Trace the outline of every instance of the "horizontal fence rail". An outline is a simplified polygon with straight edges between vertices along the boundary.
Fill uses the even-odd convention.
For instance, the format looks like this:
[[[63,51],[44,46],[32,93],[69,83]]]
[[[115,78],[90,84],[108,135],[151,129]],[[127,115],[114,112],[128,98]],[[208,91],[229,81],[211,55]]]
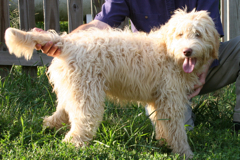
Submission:
[[[37,66],[49,65],[53,58],[45,55],[45,54],[34,51],[32,58],[28,61],[23,58],[18,58],[14,55],[10,55],[5,44],[4,37],[5,30],[10,26],[9,1],[10,0],[0,0],[0,13],[1,11],[0,18],[0,76],[5,77],[10,69],[12,65],[22,65],[23,72],[31,74],[32,77],[36,76],[37,70]],[[18,0],[19,24],[20,30],[30,30],[35,27],[35,17],[34,0]],[[43,0],[44,25],[44,30],[53,29],[60,33],[59,12],[59,0]],[[82,24],[83,24],[83,6],[82,0],[67,0],[68,25],[68,32],[70,32]],[[91,0],[92,10],[92,17],[95,17],[96,13],[100,11],[103,1],[95,0]]]

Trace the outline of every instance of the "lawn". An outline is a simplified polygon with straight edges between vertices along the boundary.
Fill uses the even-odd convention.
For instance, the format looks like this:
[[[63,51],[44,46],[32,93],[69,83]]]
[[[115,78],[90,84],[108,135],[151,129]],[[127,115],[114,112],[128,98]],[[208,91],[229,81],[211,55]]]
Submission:
[[[58,130],[53,130],[42,128],[42,121],[44,116],[50,115],[55,111],[56,103],[56,97],[52,90],[52,86],[48,83],[48,79],[45,73],[47,67],[38,67],[38,78],[32,78],[28,75],[22,74],[20,66],[14,66],[7,77],[0,83],[0,159],[97,159],[182,159],[179,155],[171,153],[171,150],[166,146],[160,146],[154,136],[154,130],[149,119],[145,114],[144,108],[140,107],[136,104],[130,104],[121,107],[106,99],[104,119],[100,126],[94,139],[85,148],[75,148],[73,145],[64,143],[61,141],[68,130],[66,125]],[[188,139],[191,147],[195,155],[193,159],[216,159],[233,160],[240,159],[240,136],[232,135],[232,116],[236,98],[234,85],[230,85],[214,93],[194,98],[192,106],[196,116],[195,127],[193,131],[188,132]]]

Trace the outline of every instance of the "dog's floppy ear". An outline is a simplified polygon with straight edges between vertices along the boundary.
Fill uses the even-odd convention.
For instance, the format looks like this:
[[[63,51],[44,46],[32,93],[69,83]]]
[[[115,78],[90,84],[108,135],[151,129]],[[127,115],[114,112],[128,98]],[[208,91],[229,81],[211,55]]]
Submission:
[[[195,13],[198,13],[195,18],[196,20],[200,20],[202,22],[199,24],[204,24],[203,28],[205,28],[205,32],[207,37],[206,40],[211,44],[212,48],[212,50],[209,56],[210,56],[214,59],[218,59],[218,54],[220,42],[220,36],[216,28],[215,29],[215,24],[211,17],[210,17],[208,12],[206,11],[199,11]]]
[[[214,39],[215,39],[213,43],[213,49],[211,55],[214,59],[218,59],[219,48],[220,44],[220,38],[219,34],[217,30],[214,30]]]
[[[210,17],[208,12],[204,11],[199,11],[201,12],[200,17],[202,17],[202,20],[206,22],[207,23],[203,23],[205,24],[205,28],[206,32],[208,35],[210,42],[211,43],[213,48],[212,47],[212,52],[210,54],[211,57],[215,59],[218,59],[218,55],[220,43],[220,36],[215,26],[215,24],[211,17]]]
[[[208,36],[209,40],[210,43],[212,47],[212,52],[211,50],[210,56],[214,59],[218,59],[219,48],[220,44],[220,36],[218,32],[215,27],[214,23],[212,21],[212,25],[211,23],[209,24],[205,24],[205,28],[206,26],[205,30]]]
[[[215,29],[215,24],[211,17],[209,16],[209,12],[205,11],[200,11],[197,13],[201,13],[198,15],[198,19],[200,19],[200,17],[203,22],[204,22],[205,26],[205,30],[209,38],[209,41],[213,48],[212,49],[212,53],[211,51],[210,56],[214,59],[218,59],[218,55],[220,43],[220,36],[216,28]]]

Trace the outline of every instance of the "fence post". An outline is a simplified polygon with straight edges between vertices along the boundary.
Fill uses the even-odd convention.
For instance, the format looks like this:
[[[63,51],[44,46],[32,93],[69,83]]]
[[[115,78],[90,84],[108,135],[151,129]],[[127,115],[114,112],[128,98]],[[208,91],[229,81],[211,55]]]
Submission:
[[[1,0],[0,3],[0,14],[1,12],[0,17],[0,50],[6,50],[6,47],[4,41],[5,43],[4,36],[5,30],[10,26],[9,13],[9,0]]]
[[[35,27],[35,13],[34,4],[34,0],[19,0],[18,3],[19,14],[20,22],[20,29],[23,30],[27,31]],[[26,74],[28,74],[32,77],[37,77],[37,66],[22,66],[22,72]]]
[[[27,31],[35,27],[35,13],[34,0],[19,0],[18,3],[19,3],[18,7],[19,11],[20,24],[20,28],[21,30],[25,30]]]
[[[68,0],[67,3],[68,20],[68,30],[69,34],[72,30],[76,29],[79,26],[83,24],[83,11],[82,0]]]
[[[92,19],[94,19],[96,15],[97,14],[101,11],[101,7],[102,5],[105,1],[106,0],[91,0],[91,9]]]
[[[4,35],[6,29],[10,26],[9,13],[9,0],[0,0],[0,51],[6,51],[7,49],[5,44]],[[0,74],[1,80],[2,78],[7,76],[11,68],[11,65],[0,65]]]
[[[231,39],[236,37],[236,36],[240,35],[240,21],[239,14],[238,14],[240,11],[240,1],[238,0],[221,0],[221,18],[223,26],[224,31],[224,35],[225,35],[222,39],[222,41],[227,41]]]
[[[46,30],[53,29],[57,32],[60,32],[59,14],[59,0],[44,0],[43,6],[44,10],[44,29]]]
[[[240,10],[240,1],[238,0],[228,0],[228,13],[227,11],[228,17],[228,31],[229,37],[228,35],[229,40],[234,38],[239,35],[240,35],[240,20],[239,16]]]

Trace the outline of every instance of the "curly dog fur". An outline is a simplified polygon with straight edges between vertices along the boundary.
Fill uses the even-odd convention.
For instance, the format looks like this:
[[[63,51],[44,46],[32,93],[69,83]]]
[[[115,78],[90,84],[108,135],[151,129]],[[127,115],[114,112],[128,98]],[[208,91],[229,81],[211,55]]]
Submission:
[[[9,51],[19,57],[24,55],[26,59],[30,59],[36,43],[44,44],[49,41],[56,43],[62,49],[62,54],[58,57],[53,59],[52,63],[49,68],[50,81],[54,84],[54,90],[57,95],[57,100],[58,104],[56,112],[51,116],[44,118],[44,125],[50,127],[61,127],[63,122],[71,125],[70,131],[65,136],[64,141],[71,142],[78,146],[83,146],[85,142],[92,140],[98,127],[102,120],[104,111],[104,100],[106,95],[122,100],[133,101],[137,101],[148,103],[148,109],[149,113],[155,112],[150,117],[155,124],[156,139],[164,138],[174,153],[186,154],[187,157],[192,157],[193,154],[188,143],[186,133],[184,129],[184,116],[185,106],[188,101],[188,96],[193,90],[195,84],[199,83],[197,74],[203,70],[203,65],[207,63],[210,59],[218,58],[219,39],[219,35],[215,28],[214,23],[206,11],[194,11],[187,13],[182,10],[177,10],[168,23],[167,23],[159,29],[154,29],[148,34],[140,32],[134,33],[127,29],[123,31],[116,29],[101,30],[95,29],[90,29],[86,31],[80,31],[75,34],[60,36],[51,32],[41,34],[34,32],[26,32],[11,28],[6,31],[5,38]],[[170,119],[163,121],[158,119]]]

